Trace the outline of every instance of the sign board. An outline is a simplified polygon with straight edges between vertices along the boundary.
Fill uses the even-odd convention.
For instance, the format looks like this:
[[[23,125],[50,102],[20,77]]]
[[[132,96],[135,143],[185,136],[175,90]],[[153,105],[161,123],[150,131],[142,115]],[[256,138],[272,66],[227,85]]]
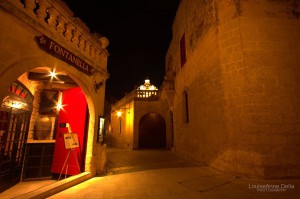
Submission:
[[[79,143],[77,133],[64,133],[64,137],[65,149],[70,149],[77,148],[79,147]]]
[[[44,35],[40,36],[36,36],[37,42],[38,40],[38,45],[45,51],[54,56],[68,63],[84,73],[90,76],[96,72],[96,69],[90,65],[77,56],[73,54],[69,51],[57,43],[46,36]]]

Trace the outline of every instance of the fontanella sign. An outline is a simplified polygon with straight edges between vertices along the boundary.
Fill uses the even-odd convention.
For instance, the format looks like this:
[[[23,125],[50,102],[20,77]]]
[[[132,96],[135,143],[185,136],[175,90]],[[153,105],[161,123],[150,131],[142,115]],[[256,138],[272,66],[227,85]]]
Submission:
[[[64,61],[73,66],[79,70],[90,76],[96,72],[95,68],[88,64],[78,57],[57,43],[46,36],[44,35],[40,36],[36,36],[37,40],[38,40],[38,44],[43,50],[56,57]]]

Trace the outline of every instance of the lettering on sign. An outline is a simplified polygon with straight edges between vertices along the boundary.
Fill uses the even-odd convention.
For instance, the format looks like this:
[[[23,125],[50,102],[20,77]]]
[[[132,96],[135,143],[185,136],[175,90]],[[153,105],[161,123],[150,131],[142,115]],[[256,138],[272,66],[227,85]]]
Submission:
[[[64,136],[65,149],[69,149],[78,148],[79,146],[78,136],[77,133],[65,133]]]
[[[38,44],[43,50],[56,57],[70,64],[79,70],[90,76],[96,72],[95,68],[88,64],[78,57],[57,43],[46,36],[44,35],[40,36],[36,36],[37,40],[38,40]]]

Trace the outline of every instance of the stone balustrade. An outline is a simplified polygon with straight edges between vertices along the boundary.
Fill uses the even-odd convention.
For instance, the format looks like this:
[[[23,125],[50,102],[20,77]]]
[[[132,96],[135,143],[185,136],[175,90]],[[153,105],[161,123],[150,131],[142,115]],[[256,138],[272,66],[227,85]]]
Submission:
[[[77,54],[84,55],[99,71],[106,70],[106,65],[101,67],[101,63],[107,63],[100,60],[109,55],[106,49],[108,43],[108,39],[97,34],[92,34],[89,29],[79,18],[73,17],[72,11],[62,1],[58,0],[14,0],[9,2],[13,5],[17,7],[16,8],[21,10],[34,20],[36,20],[41,26],[45,27],[49,34],[57,33],[60,37],[77,51]],[[47,35],[47,32],[41,32],[46,35]]]
[[[159,91],[157,90],[138,90],[135,92],[137,92],[136,96],[137,98],[150,99],[158,99],[159,97]]]

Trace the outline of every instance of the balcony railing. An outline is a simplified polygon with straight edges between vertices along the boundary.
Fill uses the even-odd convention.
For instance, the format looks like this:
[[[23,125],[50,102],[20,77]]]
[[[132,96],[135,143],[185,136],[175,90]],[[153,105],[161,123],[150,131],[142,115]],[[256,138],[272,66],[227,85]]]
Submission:
[[[154,99],[158,99],[159,97],[159,91],[157,90],[137,90],[136,93],[136,98],[139,99],[150,99],[148,100]]]
[[[83,56],[94,66],[101,71],[106,71],[106,58],[108,55],[106,48],[108,44],[108,40],[104,37],[102,37],[98,34],[91,34],[89,28],[78,18],[73,16],[72,12],[62,1],[52,0],[5,0],[0,2],[0,7],[4,8],[9,11],[17,17],[30,25],[41,33],[57,39],[57,40],[65,42],[71,47],[72,52],[75,52],[81,56]]]

